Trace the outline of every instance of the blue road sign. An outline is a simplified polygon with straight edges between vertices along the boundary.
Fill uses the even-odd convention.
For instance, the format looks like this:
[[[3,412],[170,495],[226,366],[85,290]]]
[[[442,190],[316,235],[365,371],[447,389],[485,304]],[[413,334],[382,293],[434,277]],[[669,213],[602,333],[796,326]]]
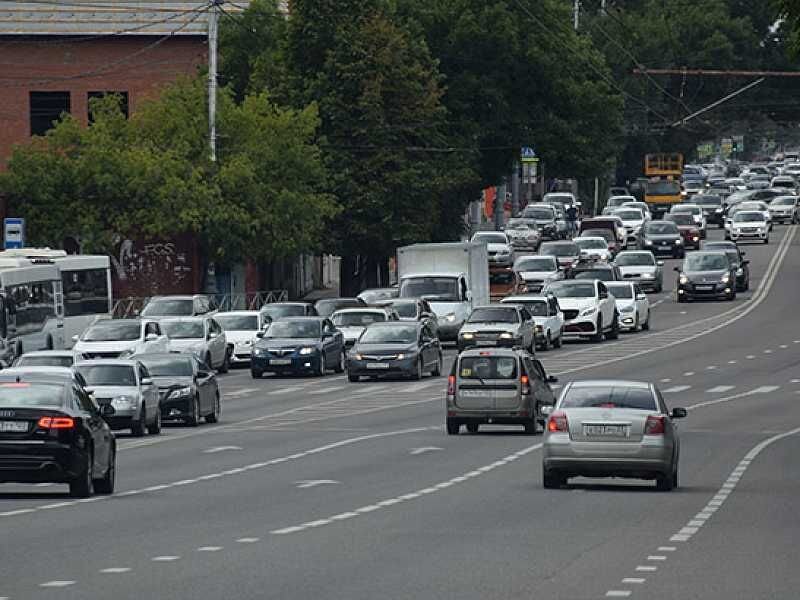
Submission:
[[[4,245],[5,249],[10,249],[23,248],[25,241],[25,220],[22,218],[4,218]]]
[[[532,162],[538,162],[538,158],[533,147],[529,147],[523,146],[521,149],[521,162],[525,163]]]

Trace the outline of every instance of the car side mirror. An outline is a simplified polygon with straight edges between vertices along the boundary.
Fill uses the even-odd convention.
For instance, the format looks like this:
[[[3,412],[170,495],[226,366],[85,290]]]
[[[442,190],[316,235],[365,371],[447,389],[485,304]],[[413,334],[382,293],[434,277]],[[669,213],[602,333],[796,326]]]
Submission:
[[[742,265],[749,265],[750,263],[750,261],[748,260],[743,260],[742,263]]]
[[[79,336],[77,335],[73,335],[71,338],[73,342],[77,342],[79,338]]]
[[[257,338],[264,338],[266,333],[266,332],[262,330],[257,332],[256,335]]]
[[[469,290],[467,290],[464,295],[465,299],[465,300],[470,301],[472,300],[473,296],[471,291]]]
[[[673,408],[671,415],[674,419],[686,418],[688,414],[687,410],[688,409],[680,407],[676,407],[678,408]]]
[[[740,253],[742,257],[746,256],[747,253],[745,251],[741,251],[741,253]]]
[[[662,260],[660,260],[656,262],[657,266],[664,266],[665,262]]]
[[[158,335],[153,333],[150,333],[145,336],[145,341],[154,341],[158,339]]]
[[[545,416],[549,416],[552,412],[554,407],[551,405],[542,405],[540,409],[541,413]]]
[[[114,415],[115,411],[114,407],[110,404],[104,404],[100,406],[100,415],[103,417],[110,417]]]
[[[676,266],[676,267],[673,268],[674,271],[680,273],[680,268]]]
[[[208,371],[200,370],[197,372],[197,376],[200,378],[206,378],[210,376],[210,374]]]
[[[146,386],[151,385],[153,384],[153,380],[150,378],[143,378],[141,381],[141,385]]]
[[[212,331],[208,333],[208,339],[214,339],[218,337],[218,333],[213,331]]]
[[[547,382],[550,383],[558,383],[559,379],[556,377],[551,375],[547,377]]]

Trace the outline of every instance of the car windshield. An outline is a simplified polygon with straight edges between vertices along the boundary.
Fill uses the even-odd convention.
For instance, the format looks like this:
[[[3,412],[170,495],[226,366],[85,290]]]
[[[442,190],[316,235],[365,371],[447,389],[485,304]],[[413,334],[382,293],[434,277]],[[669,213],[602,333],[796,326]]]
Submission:
[[[90,327],[84,334],[82,340],[89,342],[116,341],[131,341],[139,339],[141,328],[139,322],[133,321],[109,321],[101,322]]]
[[[149,302],[142,311],[142,316],[175,316],[192,315],[194,311],[194,304],[192,299],[156,299]]]
[[[603,237],[608,242],[614,241],[614,234],[611,230],[607,229],[590,229],[582,232],[580,237]]]
[[[360,293],[359,296],[366,304],[371,304],[379,301],[397,297],[398,290],[393,288],[388,288],[386,289],[382,289],[366,290]]]
[[[614,216],[618,216],[624,221],[643,220],[643,216],[640,210],[627,210],[623,211],[619,210],[614,212]]]
[[[685,260],[684,271],[707,271],[724,270],[729,267],[729,263],[725,254],[719,253],[710,254],[694,253],[690,253]]]
[[[548,316],[548,306],[546,302],[542,300],[536,300],[534,301],[527,300],[523,301],[513,301],[509,303],[524,305],[531,315],[536,316]]]
[[[476,234],[472,239],[473,242],[491,244],[506,244],[507,242],[505,235],[501,234]]]
[[[0,406],[5,407],[18,407],[61,406],[63,403],[63,398],[64,390],[63,386],[55,384],[29,383],[0,383]]]
[[[374,312],[350,312],[346,313],[337,313],[333,315],[332,320],[336,326],[344,326],[342,327],[355,326],[364,327],[373,323],[386,321],[386,316],[384,313]]]
[[[615,280],[613,269],[605,268],[597,268],[595,269],[589,269],[577,271],[574,275],[574,279],[598,279],[602,281],[611,281]]]
[[[224,330],[231,331],[253,331],[258,330],[258,315],[216,315],[215,319]]]
[[[608,247],[606,240],[602,239],[583,238],[579,238],[575,240],[575,244],[581,249],[607,249]]]
[[[353,307],[363,306],[364,304],[360,301],[356,299],[347,299],[337,298],[339,299],[319,300],[315,305],[315,309],[320,316],[329,316],[339,309]]]
[[[60,356],[56,355],[38,355],[28,356],[22,355],[14,364],[15,367],[46,367],[50,366],[59,367],[72,367],[74,363],[73,357],[64,355]]]
[[[514,357],[498,356],[494,357],[488,356],[481,356],[477,357],[469,356],[461,358],[458,371],[461,379],[483,380],[504,379],[509,380],[516,379],[517,373],[517,359]]]
[[[617,207],[628,201],[630,201],[630,197],[611,197],[607,202],[607,207]]]
[[[747,203],[742,203],[737,207],[737,211],[744,211],[742,210],[751,211],[762,211],[767,210],[766,206],[759,203],[749,202],[745,202]]]
[[[515,270],[519,272],[524,271],[556,271],[558,268],[555,258],[551,257],[531,257],[518,260],[514,267]]]
[[[633,299],[633,290],[632,286],[628,285],[608,285],[608,290],[615,298],[622,299]]]
[[[773,200],[771,204],[774,206],[780,205],[783,206],[794,206],[797,202],[797,198],[793,197],[778,197]]]
[[[266,338],[319,338],[321,334],[321,324],[317,321],[310,320],[308,321],[277,321],[272,323],[266,333]]]
[[[726,250],[725,252],[731,264],[734,265],[739,266],[740,262],[740,257],[738,251],[734,250]]]
[[[718,196],[712,195],[699,195],[694,197],[694,201],[699,205],[708,206],[712,205],[717,206],[721,206],[722,202],[722,198]]]
[[[492,323],[519,323],[519,317],[517,312],[514,308],[489,307],[485,308],[475,308],[466,322],[473,323],[489,322]]]
[[[649,388],[641,387],[633,387],[621,385],[601,385],[596,386],[573,386],[569,388],[559,403],[559,408],[619,408],[650,411],[657,411],[657,405],[653,394]]]
[[[260,312],[274,320],[290,317],[304,316],[306,313],[306,309],[304,305],[276,304],[271,304],[262,307]]]
[[[203,321],[162,321],[162,327],[165,334],[171,339],[196,339],[203,338],[205,333]]]
[[[590,298],[596,295],[595,285],[592,283],[574,283],[561,282],[550,284],[547,288],[547,292],[552,294],[558,298]]]
[[[656,263],[655,258],[651,253],[621,253],[615,258],[615,263],[619,266],[655,266]]]
[[[546,256],[554,256],[561,257],[576,256],[580,254],[580,250],[575,243],[545,243],[540,247],[539,254]]]
[[[531,224],[525,221],[521,220],[511,220],[506,224],[506,229],[513,230],[527,230],[532,229]]]
[[[694,219],[692,215],[688,213],[672,213],[665,216],[665,218],[673,222],[677,225],[682,226],[691,226],[695,224]]]
[[[670,195],[675,196],[680,194],[680,186],[678,182],[672,181],[661,181],[657,182],[648,182],[646,188],[646,195],[663,196],[668,196]]]
[[[762,222],[766,219],[763,214],[759,212],[738,212],[734,215],[733,220],[735,222]]]
[[[189,377],[193,375],[192,358],[183,356],[167,357],[142,357],[140,360],[147,368],[152,377]]]
[[[670,234],[678,234],[677,226],[673,223],[667,222],[652,222],[646,226],[646,232],[649,234],[663,235]]]
[[[395,302],[391,305],[401,318],[417,318],[417,302]]]
[[[359,344],[378,344],[382,343],[387,344],[410,344],[417,341],[417,331],[416,327],[410,326],[385,326],[375,325],[367,328],[364,332],[359,340]]]
[[[95,365],[83,364],[77,367],[78,372],[83,376],[89,386],[136,386],[135,370],[132,366],[124,365]]]
[[[669,213],[674,214],[696,214],[701,211],[700,207],[684,205],[682,206],[674,206]]]
[[[406,297],[423,298],[429,301],[450,302],[459,302],[458,278],[453,277],[412,277],[404,280],[401,285],[400,292],[401,296]]]
[[[523,213],[524,217],[533,219],[538,220],[552,220],[554,217],[554,213],[552,210],[541,208],[535,208],[527,207]]]

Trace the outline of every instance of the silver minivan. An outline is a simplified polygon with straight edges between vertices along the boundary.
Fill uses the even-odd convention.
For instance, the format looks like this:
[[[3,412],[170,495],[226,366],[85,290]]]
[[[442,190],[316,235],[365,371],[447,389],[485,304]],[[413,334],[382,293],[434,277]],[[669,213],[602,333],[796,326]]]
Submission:
[[[457,435],[464,424],[468,432],[477,433],[481,424],[522,425],[526,433],[535,434],[543,428],[545,417],[541,407],[555,405],[555,397],[549,384],[557,382],[556,378],[547,376],[541,363],[524,350],[515,348],[476,349],[464,350],[456,359],[449,377],[446,404],[446,425],[448,435]]]

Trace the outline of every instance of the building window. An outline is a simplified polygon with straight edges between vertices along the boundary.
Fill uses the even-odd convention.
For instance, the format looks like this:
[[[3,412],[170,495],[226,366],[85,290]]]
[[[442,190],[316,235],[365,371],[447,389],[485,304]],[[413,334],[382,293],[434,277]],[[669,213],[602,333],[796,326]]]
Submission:
[[[55,122],[59,120],[64,113],[71,113],[70,92],[30,92],[30,121],[31,135],[43,135],[48,131],[53,128]]]
[[[97,91],[88,93],[88,117],[89,123],[95,122],[92,112],[92,100],[104,98],[109,95],[116,96],[119,100],[120,108],[126,119],[128,118],[129,114],[128,95],[128,91]]]

